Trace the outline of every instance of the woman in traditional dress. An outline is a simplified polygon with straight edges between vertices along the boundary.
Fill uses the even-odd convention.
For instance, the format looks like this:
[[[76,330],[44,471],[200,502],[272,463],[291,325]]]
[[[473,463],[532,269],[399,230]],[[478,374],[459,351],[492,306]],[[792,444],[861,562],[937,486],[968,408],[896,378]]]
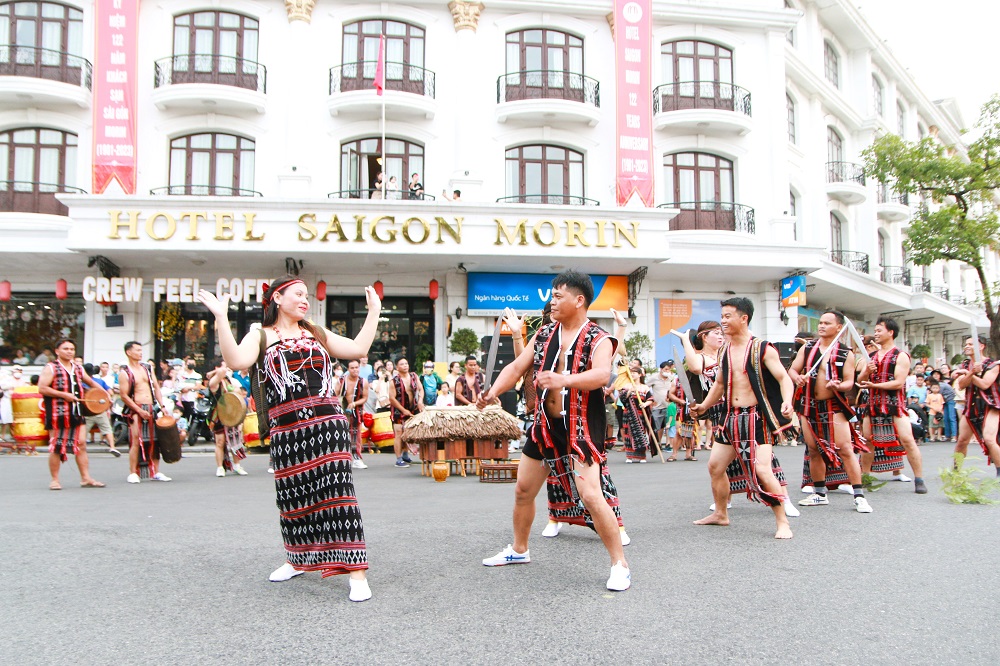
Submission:
[[[233,380],[224,360],[218,357],[215,363],[215,369],[207,373],[208,387],[213,396],[216,406],[212,415],[215,446],[216,477],[225,477],[227,470],[232,471],[241,476],[248,475],[240,463],[247,457],[242,423],[232,427],[223,425],[218,414],[218,402],[226,392],[235,392],[238,386]]]
[[[197,297],[216,317],[220,348],[228,366],[235,369],[246,369],[258,362],[266,401],[280,525],[286,552],[286,562],[269,575],[272,582],[283,582],[308,571],[319,571],[323,577],[346,573],[350,575],[350,601],[365,601],[372,596],[366,577],[368,566],[362,522],[353,484],[349,427],[334,390],[336,385],[331,358],[359,358],[368,352],[376,332],[381,303],[373,287],[365,287],[369,315],[354,341],[332,333],[306,320],[309,307],[308,289],[302,280],[290,275],[273,281],[263,290],[263,328],[252,331],[238,344],[228,323],[229,294],[218,297],[202,289]],[[261,335],[266,349],[261,357]]]

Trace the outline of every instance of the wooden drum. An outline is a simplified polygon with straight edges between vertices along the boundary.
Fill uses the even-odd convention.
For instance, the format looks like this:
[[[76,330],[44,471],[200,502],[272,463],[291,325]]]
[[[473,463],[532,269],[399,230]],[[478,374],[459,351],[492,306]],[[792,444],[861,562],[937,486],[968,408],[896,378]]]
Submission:
[[[167,415],[163,415],[155,420],[155,440],[162,460],[166,463],[171,464],[176,462],[182,458],[181,450],[180,435],[174,417]]]
[[[258,414],[254,411],[248,410],[243,423],[244,440],[247,446],[259,446],[263,444],[260,441],[259,433]]]
[[[41,404],[42,396],[37,391],[37,387],[26,386],[14,388],[11,395],[12,409],[14,420],[11,430],[15,440],[20,443],[43,442],[48,439],[48,433],[44,426],[43,415]]]
[[[375,414],[370,437],[371,441],[377,443],[385,441],[390,441],[394,439],[393,425],[391,421],[391,416],[390,412],[380,412]]]
[[[112,401],[107,391],[98,387],[93,387],[84,391],[84,397],[83,401],[79,403],[81,411],[85,416],[96,416],[109,410],[112,405]]]

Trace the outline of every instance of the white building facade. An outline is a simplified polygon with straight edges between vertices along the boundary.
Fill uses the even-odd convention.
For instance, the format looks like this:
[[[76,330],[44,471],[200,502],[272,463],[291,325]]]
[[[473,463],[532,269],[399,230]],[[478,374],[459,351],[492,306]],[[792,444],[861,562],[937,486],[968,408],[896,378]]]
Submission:
[[[755,334],[786,342],[826,307],[838,307],[867,329],[879,314],[892,313],[905,325],[905,342],[930,344],[935,357],[960,352],[960,338],[977,317],[975,274],[955,263],[912,269],[901,249],[914,202],[864,178],[860,153],[879,132],[902,133],[907,140],[934,133],[947,144],[961,143],[954,114],[927,99],[850,3],[840,0],[750,0],[715,3],[652,2],[650,134],[656,207],[616,206],[617,82],[612,1],[531,1],[370,3],[216,0],[136,3],[99,0],[92,2],[0,2],[0,152],[7,166],[0,196],[1,279],[12,284],[0,324],[5,346],[38,349],[70,332],[88,361],[118,360],[125,340],[140,340],[160,358],[189,355],[207,363],[218,350],[208,313],[190,297],[198,286],[234,292],[232,326],[242,335],[259,316],[259,283],[292,269],[317,293],[312,318],[351,336],[364,320],[363,286],[382,282],[387,310],[377,354],[449,360],[448,333],[462,326],[486,336],[493,330],[497,291],[517,292],[508,304],[535,308],[534,294],[563,267],[585,270],[603,286],[593,316],[607,324],[609,307],[627,309],[664,358],[668,330],[718,310],[718,301],[734,293],[753,299]],[[137,36],[131,121],[134,125],[135,195],[115,184],[100,194],[91,193],[109,123],[95,86],[116,79],[94,63],[107,10],[121,10]],[[809,309],[782,309],[778,282],[793,273],[807,275]],[[381,33],[386,36],[385,95],[373,90]],[[408,185],[413,173],[424,188],[411,196]],[[388,190],[376,183],[382,169]]]

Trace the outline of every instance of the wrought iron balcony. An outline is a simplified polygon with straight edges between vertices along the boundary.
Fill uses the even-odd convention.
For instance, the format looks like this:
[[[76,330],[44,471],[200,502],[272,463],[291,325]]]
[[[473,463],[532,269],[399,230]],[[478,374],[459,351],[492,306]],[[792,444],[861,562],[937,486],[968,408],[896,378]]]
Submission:
[[[16,212],[68,216],[68,208],[56,199],[55,193],[65,193],[86,194],[85,190],[60,184],[46,183],[30,181],[0,181],[0,212]]]
[[[433,195],[425,193],[417,194],[412,194],[407,190],[390,189],[386,191],[376,188],[365,189],[358,188],[331,192],[327,194],[327,198],[338,199],[411,200],[433,201],[437,198]]]
[[[882,183],[878,189],[877,204],[896,204],[905,206],[909,206],[909,195],[908,192],[898,193],[890,189],[887,184]]]
[[[181,54],[155,61],[155,73],[154,88],[177,84],[203,83],[230,86],[266,93],[266,67],[256,62],[238,57],[212,54]]]
[[[957,305],[965,306],[970,304],[968,300],[964,295],[960,294],[950,294],[949,301]]]
[[[220,196],[263,197],[262,193],[248,189],[237,188],[229,186],[213,185],[180,184],[151,189],[148,194],[155,196],[163,195]]]
[[[601,205],[599,201],[581,196],[561,194],[527,194],[525,195],[514,195],[502,197],[496,199],[496,203],[550,204],[548,205],[574,205],[578,206],[585,205],[596,206]]]
[[[945,287],[941,287],[931,286],[929,292],[945,300],[950,300],[950,293],[949,289]]]
[[[653,90],[653,113],[695,109],[703,109],[733,111],[751,117],[751,95],[749,91],[731,83],[716,81],[689,81],[663,84]]]
[[[88,90],[92,90],[92,64],[84,58],[64,52],[31,46],[15,45],[0,45],[0,75],[30,77],[61,82],[82,87]]]
[[[697,202],[674,202],[659,204],[659,208],[680,209],[680,213],[669,222],[669,230],[673,231],[682,230],[704,230],[735,231],[751,234],[755,234],[755,212],[753,208],[745,205],[728,202],[706,201]]]
[[[384,64],[385,78],[385,90],[406,92],[435,99],[435,73],[422,67],[405,63],[387,62]],[[329,71],[329,94],[333,95],[338,93],[363,90],[373,90],[377,65],[377,61],[360,61],[331,67]]]
[[[897,284],[907,286],[911,286],[911,273],[910,269],[905,267],[883,266],[881,270],[880,279],[884,282],[890,284]]]
[[[863,186],[866,184],[864,169],[862,165],[856,163],[844,162],[827,162],[827,183],[854,183]]]
[[[870,272],[869,265],[869,256],[867,253],[851,251],[831,251],[830,255],[833,262],[857,272],[868,274]]]
[[[922,278],[915,278],[911,280],[912,293],[930,293],[932,288],[930,280]]]
[[[600,107],[600,84],[597,80],[579,73],[568,72],[560,70],[535,70],[514,72],[502,75],[497,79],[497,103],[541,99],[559,99],[579,102]]]

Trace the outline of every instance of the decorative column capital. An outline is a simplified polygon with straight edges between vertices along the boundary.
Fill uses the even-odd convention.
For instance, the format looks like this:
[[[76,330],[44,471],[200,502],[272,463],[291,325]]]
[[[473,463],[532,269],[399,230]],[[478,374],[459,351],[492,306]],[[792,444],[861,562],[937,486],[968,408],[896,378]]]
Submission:
[[[474,32],[477,30],[480,13],[485,7],[484,3],[477,0],[454,0],[448,4],[448,6],[453,15],[454,25],[456,32],[466,29],[470,29]]]
[[[605,17],[609,26],[611,30],[612,35],[614,38],[615,16],[614,12],[610,12]]]
[[[315,0],[285,0],[285,4],[289,22],[300,20],[311,24],[311,15],[315,5]]]

